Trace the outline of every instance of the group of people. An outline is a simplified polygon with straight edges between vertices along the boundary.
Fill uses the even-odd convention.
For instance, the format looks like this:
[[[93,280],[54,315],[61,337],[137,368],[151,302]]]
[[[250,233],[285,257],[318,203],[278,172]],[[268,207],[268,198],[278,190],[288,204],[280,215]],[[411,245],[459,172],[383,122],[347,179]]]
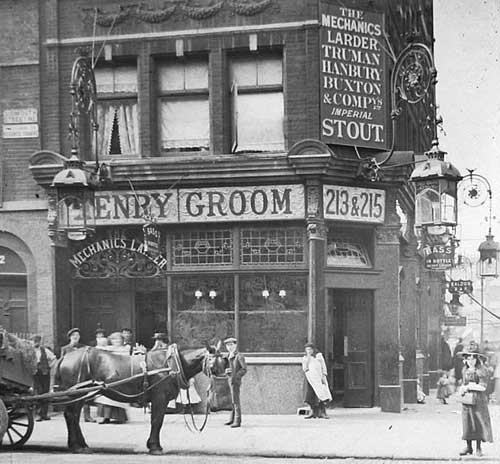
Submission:
[[[129,355],[134,348],[145,350],[145,348],[133,342],[133,335],[131,330],[127,328],[114,332],[107,336],[104,329],[98,327],[95,332],[95,339],[87,345],[81,343],[81,333],[79,328],[72,328],[67,333],[68,343],[60,348],[60,359],[71,352],[87,346],[91,346],[100,349]],[[38,394],[50,392],[51,378],[51,368],[56,364],[58,359],[52,350],[42,345],[41,335],[36,335],[32,338],[37,364],[37,370],[34,376],[34,391]],[[94,401],[97,406],[97,421],[91,415],[90,406],[86,403],[83,408],[85,422],[97,422],[102,424],[117,423],[123,423],[128,420],[126,407],[121,403],[116,402],[100,395]],[[168,338],[166,333],[155,333],[153,337],[154,343],[152,349],[162,349],[168,347]],[[51,420],[48,414],[48,403],[41,404],[37,421]],[[54,385],[54,390],[59,386]]]
[[[88,346],[81,343],[81,331],[77,328],[73,328],[67,332],[68,344],[60,348],[60,359],[71,352],[87,346],[128,355],[132,354],[133,349],[145,350],[144,346],[133,343],[132,331],[126,328],[119,332],[114,332],[107,337],[103,328],[96,328],[95,339]],[[229,420],[225,423],[233,428],[239,428],[242,422],[240,391],[243,376],[247,373],[247,368],[244,356],[238,351],[237,338],[229,337],[224,342],[228,352],[227,359],[228,366],[225,372],[227,376],[231,394],[232,411]],[[41,344],[41,336],[35,335],[32,340],[37,359],[37,371],[34,377],[34,389],[37,394],[42,394],[50,391],[51,369],[56,363],[58,359],[52,351]],[[98,407],[98,422],[102,424],[114,423],[123,423],[128,420],[127,409],[123,404],[99,395],[94,401]],[[170,402],[169,407],[175,407],[177,402],[183,405],[200,403],[201,399],[194,386],[194,379],[190,379],[189,386],[189,394],[182,390],[179,393],[178,397]],[[167,349],[169,341],[166,333],[158,332],[152,336],[154,343],[150,351]],[[42,403],[37,421],[51,420],[48,414],[48,403]],[[83,408],[85,422],[97,422],[91,417],[90,406],[86,403]],[[315,371],[312,365],[310,370]],[[54,384],[54,389],[58,388]]]

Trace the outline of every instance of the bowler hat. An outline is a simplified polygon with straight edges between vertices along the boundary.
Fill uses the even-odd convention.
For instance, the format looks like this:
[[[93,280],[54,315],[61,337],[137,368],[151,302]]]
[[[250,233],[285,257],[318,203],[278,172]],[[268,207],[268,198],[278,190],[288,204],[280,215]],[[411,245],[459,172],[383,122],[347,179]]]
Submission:
[[[233,343],[237,343],[237,339],[234,337],[230,337],[224,340],[224,344]]]
[[[70,338],[72,334],[78,332],[80,335],[80,329],[78,328],[74,328],[70,329],[67,333],[67,337]]]
[[[40,335],[37,334],[32,336],[32,341],[35,342],[40,342],[42,338]]]
[[[152,338],[153,339],[157,340],[161,340],[165,341],[168,340],[168,335],[165,333],[159,332],[155,332]]]

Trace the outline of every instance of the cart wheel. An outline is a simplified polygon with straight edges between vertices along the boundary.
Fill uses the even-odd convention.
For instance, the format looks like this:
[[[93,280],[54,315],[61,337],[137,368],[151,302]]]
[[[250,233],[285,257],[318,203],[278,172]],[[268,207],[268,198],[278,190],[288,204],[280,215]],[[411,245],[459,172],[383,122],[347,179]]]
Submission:
[[[34,418],[32,410],[24,407],[7,406],[8,420],[8,425],[1,444],[2,449],[12,450],[22,447],[30,437],[33,431],[34,425]]]

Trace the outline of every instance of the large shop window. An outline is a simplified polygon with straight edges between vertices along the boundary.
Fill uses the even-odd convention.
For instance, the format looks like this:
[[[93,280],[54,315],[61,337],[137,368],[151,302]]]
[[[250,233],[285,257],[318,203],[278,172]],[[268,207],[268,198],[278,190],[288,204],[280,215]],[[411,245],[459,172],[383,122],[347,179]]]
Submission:
[[[261,274],[257,275],[240,275],[240,343],[242,351],[249,352],[293,352],[302,351],[307,335],[307,276],[295,274]]]
[[[159,93],[159,115],[161,142],[161,150],[166,151],[187,151],[208,150],[210,138],[208,77],[208,60],[192,59],[186,59],[170,62],[160,63],[158,69]]]
[[[242,228],[240,245],[242,265],[278,265],[303,264],[305,259],[304,252],[304,233],[302,229],[298,228],[263,229],[261,228]]]
[[[97,66],[95,73],[98,96],[97,113],[98,133],[97,142],[99,155],[136,155],[139,150],[139,136],[137,90],[137,69],[136,65]]]
[[[234,334],[234,321],[235,317],[234,306],[234,276],[214,276],[190,275],[173,279],[173,305],[174,309],[173,326],[173,338],[181,347],[198,347],[203,346],[208,342],[213,343]]]
[[[234,57],[231,61],[230,75],[231,83],[233,128],[232,133],[233,140],[232,147],[232,152],[265,151],[283,151],[285,146],[284,137],[284,112],[282,55],[253,55],[245,57]]]

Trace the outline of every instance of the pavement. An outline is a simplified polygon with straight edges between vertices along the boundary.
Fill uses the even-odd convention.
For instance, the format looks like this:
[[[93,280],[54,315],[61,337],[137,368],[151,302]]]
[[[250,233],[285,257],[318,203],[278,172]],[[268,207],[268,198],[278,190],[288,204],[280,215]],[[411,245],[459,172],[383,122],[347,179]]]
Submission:
[[[211,413],[207,427],[202,433],[193,433],[186,429],[183,415],[166,415],[160,436],[165,455],[203,456],[241,456],[293,458],[367,459],[379,462],[390,460],[453,461],[459,460],[500,463],[500,405],[490,405],[495,443],[483,445],[484,458],[472,457],[459,458],[458,453],[465,447],[461,437],[461,406],[453,396],[448,405],[442,405],[435,398],[435,393],[426,399],[426,404],[407,405],[401,414],[383,413],[378,409],[329,409],[330,420],[318,419],[304,420],[303,416],[293,415],[248,415],[243,417],[243,426],[237,430],[223,425],[228,413]],[[148,452],[145,445],[149,432],[149,416],[140,409],[131,408],[129,412],[130,421],[125,424],[106,424],[82,423],[82,430],[89,446],[99,453],[116,453],[131,454]],[[36,423],[33,435],[25,447],[27,451],[40,450],[64,451],[66,443],[66,428],[62,415],[53,415],[51,421]],[[199,415],[195,417],[200,424],[204,416]]]

